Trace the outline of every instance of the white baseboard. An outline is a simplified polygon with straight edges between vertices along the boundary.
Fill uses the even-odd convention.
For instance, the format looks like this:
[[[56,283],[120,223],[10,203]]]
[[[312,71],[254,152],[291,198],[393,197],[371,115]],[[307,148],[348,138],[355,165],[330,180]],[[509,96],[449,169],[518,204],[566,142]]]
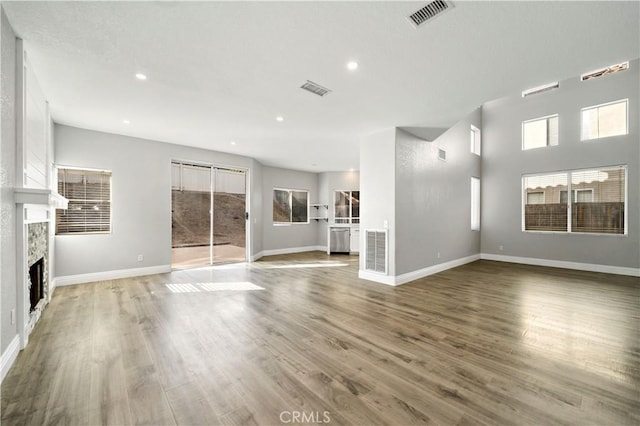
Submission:
[[[252,256],[252,260],[256,260],[264,256],[268,256],[277,255],[298,253],[314,251],[321,251],[326,252],[326,246],[307,246],[305,247],[299,247],[279,249],[269,250],[264,250],[254,256]]]
[[[359,270],[358,275],[359,278],[384,284],[388,285],[395,286],[395,277],[374,272],[369,271]]]
[[[396,276],[391,276],[383,275],[368,271],[359,270],[359,278],[365,279],[389,285],[396,286],[408,283],[427,276],[431,275],[472,262],[476,261],[480,259],[480,254],[473,255],[438,264],[414,271]]]
[[[6,349],[2,355],[0,359],[0,383],[3,381],[14,362],[17,357],[20,350],[20,340],[18,335],[16,335]]]
[[[576,262],[552,260],[548,259],[534,258],[510,256],[486,253],[481,253],[481,259],[486,260],[541,266],[552,267],[595,272],[634,276],[640,276],[640,268],[635,268],[596,264],[582,263]]]
[[[125,270],[116,270],[99,272],[57,277],[54,280],[54,287],[61,286],[65,286],[92,282],[116,279],[133,277],[156,274],[171,272],[171,265],[160,265],[148,267],[127,269]]]

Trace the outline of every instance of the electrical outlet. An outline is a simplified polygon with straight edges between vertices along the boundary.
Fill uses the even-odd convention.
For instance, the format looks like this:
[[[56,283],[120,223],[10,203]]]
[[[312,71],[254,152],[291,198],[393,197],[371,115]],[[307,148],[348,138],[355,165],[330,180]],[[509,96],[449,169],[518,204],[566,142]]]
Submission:
[[[499,248],[500,251],[504,251],[504,246],[502,245],[500,245]]]
[[[143,254],[139,254],[137,258],[138,262],[142,262],[144,259],[144,258]]]
[[[12,309],[10,312],[10,317],[12,326],[14,323],[15,325],[15,309]]]
[[[389,221],[385,220],[383,222],[383,227],[384,229],[388,229],[388,222]]]

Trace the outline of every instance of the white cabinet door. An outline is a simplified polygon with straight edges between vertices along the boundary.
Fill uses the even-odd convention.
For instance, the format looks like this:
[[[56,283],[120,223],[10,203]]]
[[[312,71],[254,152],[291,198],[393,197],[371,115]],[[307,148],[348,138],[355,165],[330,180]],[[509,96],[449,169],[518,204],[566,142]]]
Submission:
[[[357,228],[352,228],[351,230],[350,243],[350,252],[353,253],[359,253],[360,239],[360,230]]]

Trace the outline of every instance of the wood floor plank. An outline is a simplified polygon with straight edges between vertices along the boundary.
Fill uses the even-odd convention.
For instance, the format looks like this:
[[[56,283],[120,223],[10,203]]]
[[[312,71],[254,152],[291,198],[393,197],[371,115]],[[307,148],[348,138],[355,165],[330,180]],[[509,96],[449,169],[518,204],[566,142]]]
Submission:
[[[259,425],[285,424],[295,414],[299,420],[320,420],[326,412],[333,425],[407,425],[411,424],[474,425],[532,424],[539,425],[640,425],[640,278],[484,261],[478,261],[395,288],[358,279],[357,256],[330,256],[317,252],[268,257],[254,263],[175,271],[170,273],[59,288],[2,385],[2,424],[182,425],[199,424]]]

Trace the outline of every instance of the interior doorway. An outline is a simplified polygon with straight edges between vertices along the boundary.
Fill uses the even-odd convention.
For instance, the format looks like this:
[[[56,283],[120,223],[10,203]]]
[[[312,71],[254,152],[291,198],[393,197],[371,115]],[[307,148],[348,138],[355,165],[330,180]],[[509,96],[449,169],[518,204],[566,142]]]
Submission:
[[[181,162],[172,162],[172,197],[171,201],[172,213],[172,268],[178,268],[202,266],[223,263],[242,262],[246,261],[246,171],[240,170]]]

